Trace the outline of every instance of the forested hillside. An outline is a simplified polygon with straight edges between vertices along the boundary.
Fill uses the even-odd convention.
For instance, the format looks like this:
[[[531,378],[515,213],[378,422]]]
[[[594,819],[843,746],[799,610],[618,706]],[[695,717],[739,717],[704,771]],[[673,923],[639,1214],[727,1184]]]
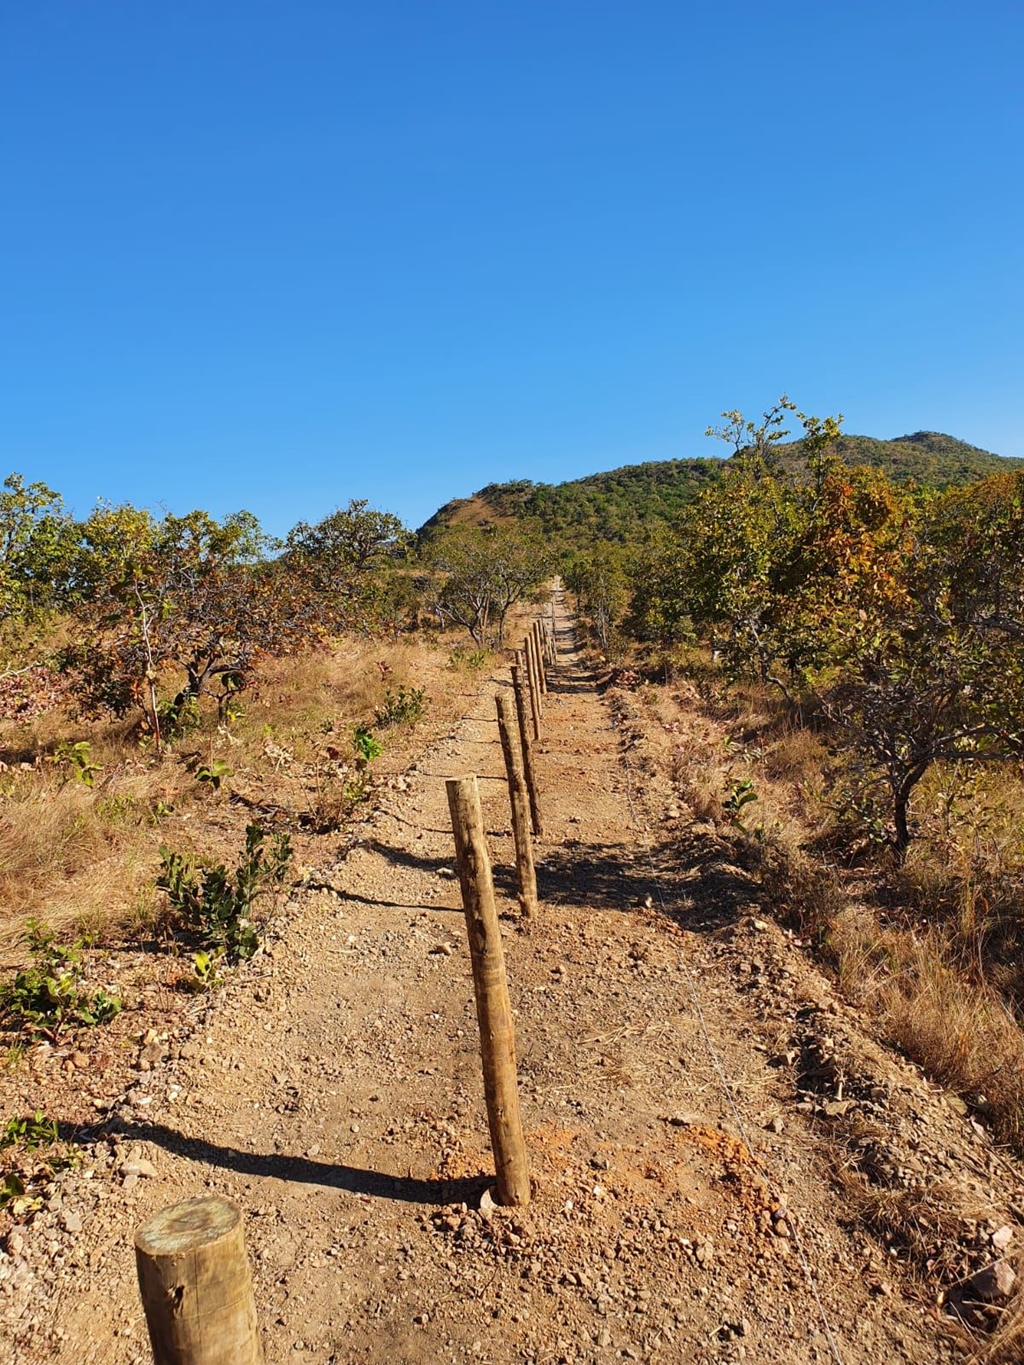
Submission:
[[[554,485],[523,480],[489,484],[467,498],[455,499],[442,506],[420,530],[424,534],[449,525],[489,526],[527,518],[537,523],[547,539],[568,545],[582,545],[597,537],[615,542],[633,540],[642,532],[672,519],[730,464],[729,460],[695,458],[645,462]],[[1022,467],[1022,461],[997,455],[945,434],[923,431],[890,440],[842,434],[834,444],[834,454],[851,466],[863,465],[883,470],[897,484],[915,483],[938,488],[964,484]],[[806,467],[806,445],[803,440],[777,445],[773,453],[787,472],[799,475]]]
[[[1024,464],[1021,460],[995,454],[943,433],[919,431],[897,438],[882,441],[871,437],[843,434],[835,444],[835,452],[847,465],[880,468],[896,483],[916,482],[923,485],[939,487],[967,484],[994,474],[1010,472]],[[806,466],[804,441],[777,446],[777,453],[785,466],[792,470]]]
[[[583,540],[595,535],[612,540],[625,540],[634,536],[642,526],[673,518],[707,483],[719,476],[721,461],[713,459],[679,459],[631,465],[556,485],[523,480],[490,484],[467,499],[457,499],[443,506],[422,528],[424,532],[449,524],[487,525],[523,518],[538,520],[546,536]]]

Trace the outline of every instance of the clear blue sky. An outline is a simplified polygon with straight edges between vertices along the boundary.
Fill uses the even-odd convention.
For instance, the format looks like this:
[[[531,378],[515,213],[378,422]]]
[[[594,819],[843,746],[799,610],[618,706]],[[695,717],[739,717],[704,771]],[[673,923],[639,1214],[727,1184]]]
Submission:
[[[1018,1],[710,0],[706,3],[581,0],[384,0],[355,4],[339,0],[7,1],[0,8],[0,467],[51,483],[82,514],[100,497],[173,509],[253,510],[275,533],[361,496],[417,525],[441,503],[494,480],[523,477],[554,482],[633,461],[711,453],[702,431],[726,407],[757,413],[783,390],[814,413],[844,411],[848,430],[882,437],[930,427],[1006,454],[1024,455],[1024,7]]]

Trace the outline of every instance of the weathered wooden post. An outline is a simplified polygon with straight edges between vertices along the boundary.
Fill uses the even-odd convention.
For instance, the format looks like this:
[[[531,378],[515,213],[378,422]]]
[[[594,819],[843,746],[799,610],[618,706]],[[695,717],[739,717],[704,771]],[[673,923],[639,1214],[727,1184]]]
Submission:
[[[534,724],[534,737],[539,743],[541,732],[541,724],[542,710],[540,685],[536,662],[535,645],[532,635],[528,633],[524,640],[524,653],[530,690],[531,708]]]
[[[519,738],[528,793],[534,835],[541,838],[542,832],[539,797],[534,762],[533,750],[528,717],[521,654],[517,653],[517,663],[512,666],[511,671],[518,725]]]
[[[222,1197],[194,1198],[158,1212],[137,1230],[135,1240],[138,1281],[156,1365],[264,1365],[249,1267],[246,1254],[241,1208]]]
[[[548,692],[544,654],[544,647],[542,630],[539,621],[535,620],[532,627],[531,632],[533,639],[539,680],[542,696]]]
[[[523,1207],[530,1201],[530,1177],[520,1115],[516,1072],[514,1030],[490,865],[476,776],[449,779],[446,783],[456,850],[456,857],[468,933],[481,1046],[485,1095],[497,1180],[498,1203]]]
[[[508,781],[516,859],[519,904],[527,921],[535,916],[538,906],[536,877],[530,832],[530,806],[522,756],[516,732],[517,725],[512,698],[506,692],[495,696],[499,731]]]

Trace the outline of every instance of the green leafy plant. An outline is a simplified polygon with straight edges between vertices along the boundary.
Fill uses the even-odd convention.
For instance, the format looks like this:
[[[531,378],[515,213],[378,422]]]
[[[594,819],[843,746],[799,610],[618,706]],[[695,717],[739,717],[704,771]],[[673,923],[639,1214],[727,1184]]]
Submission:
[[[91,991],[83,986],[83,970],[78,944],[64,945],[55,942],[54,934],[44,926],[31,920],[27,939],[33,962],[0,988],[0,1011],[22,1027],[55,1038],[64,1027],[94,1026],[111,1020],[122,1008],[122,1002],[102,989]]]
[[[50,1119],[40,1110],[36,1110],[33,1115],[11,1118],[0,1130],[0,1148],[20,1145],[29,1150],[51,1145],[58,1141],[58,1126],[56,1120]]]
[[[57,1122],[39,1109],[30,1115],[12,1117],[0,1129],[0,1149],[3,1153],[3,1168],[0,1172],[0,1208],[16,1219],[27,1219],[43,1206],[47,1187],[57,1172],[76,1164],[79,1158],[77,1150],[61,1142]]]
[[[157,713],[161,736],[168,741],[177,740],[196,730],[200,726],[202,719],[200,704],[198,698],[190,694],[157,702]]]
[[[169,815],[173,814],[174,810],[173,805],[158,798],[152,804],[147,813],[147,820],[150,825],[159,825],[160,821]]]
[[[386,727],[401,724],[412,724],[424,715],[426,708],[426,692],[424,688],[407,688],[400,684],[397,690],[386,687],[383,700],[375,710],[375,718],[379,727]]]
[[[90,788],[94,786],[95,774],[102,770],[102,766],[91,762],[91,747],[89,741],[80,741],[73,743],[65,741],[59,745],[49,760],[56,765],[63,767],[67,776]]]
[[[195,776],[198,782],[211,786],[215,790],[219,790],[222,782],[233,775],[233,770],[223,759],[213,759],[209,764],[199,766],[195,771]]]
[[[357,762],[366,765],[380,757],[383,752],[383,747],[370,731],[358,725],[353,732],[353,746],[356,752]]]
[[[209,949],[221,950],[229,961],[251,958],[259,946],[259,932],[252,919],[253,904],[259,896],[282,884],[292,852],[289,837],[286,833],[274,836],[268,848],[264,831],[258,824],[247,827],[244,853],[238,866],[231,875],[223,864],[205,864],[195,858],[161,847],[162,869],[155,885],[166,892],[169,902],[187,929],[200,935]]]
[[[751,779],[733,784],[727,799],[723,803],[723,808],[730,823],[746,832],[746,828],[741,821],[740,816],[745,807],[759,799],[755,791]]]
[[[220,948],[210,951],[201,950],[193,955],[193,984],[196,989],[202,991],[212,990],[222,984],[223,978],[217,967],[224,955],[224,949]]]

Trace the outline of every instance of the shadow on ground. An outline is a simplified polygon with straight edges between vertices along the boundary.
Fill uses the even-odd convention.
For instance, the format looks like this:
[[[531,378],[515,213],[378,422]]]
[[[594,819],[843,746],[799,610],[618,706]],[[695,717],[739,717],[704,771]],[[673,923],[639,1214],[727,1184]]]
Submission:
[[[148,1142],[178,1156],[216,1168],[229,1170],[241,1175],[340,1189],[356,1195],[431,1205],[439,1205],[474,1201],[495,1178],[488,1174],[454,1180],[402,1177],[357,1167],[283,1154],[254,1153],[219,1145],[202,1138],[188,1138],[164,1124],[114,1121],[105,1130],[127,1141]],[[74,1132],[69,1128],[60,1135],[67,1140],[74,1141]]]
[[[706,836],[685,832],[652,846],[649,857],[642,846],[569,842],[561,848],[546,851],[538,867],[538,888],[541,899],[562,905],[628,911],[651,901],[652,908],[660,910],[681,927],[698,932],[713,932],[736,923],[757,897],[758,887],[751,874],[734,862],[731,849]]]

